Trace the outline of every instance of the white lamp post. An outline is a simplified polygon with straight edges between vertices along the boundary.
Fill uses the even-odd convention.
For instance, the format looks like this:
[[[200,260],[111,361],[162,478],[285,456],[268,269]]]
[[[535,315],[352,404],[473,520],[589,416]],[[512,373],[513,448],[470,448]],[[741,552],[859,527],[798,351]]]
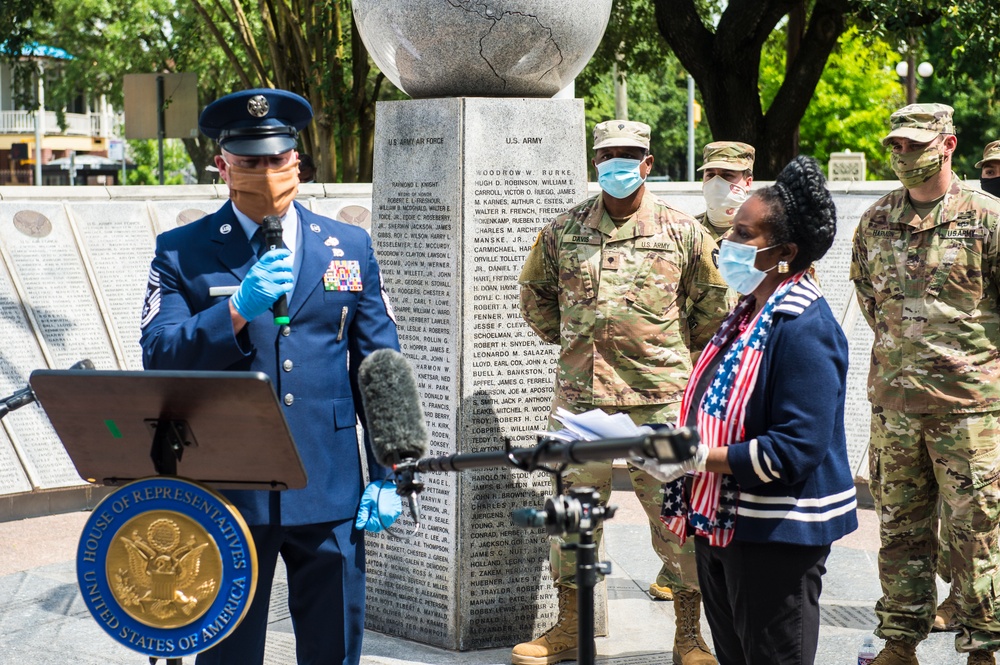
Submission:
[[[933,73],[934,69],[931,63],[924,61],[914,67],[914,57],[908,56],[906,60],[900,62],[895,66],[895,71],[900,78],[904,80],[907,96],[907,105],[916,103],[917,94],[916,85],[916,76],[918,75],[922,78],[929,78]]]

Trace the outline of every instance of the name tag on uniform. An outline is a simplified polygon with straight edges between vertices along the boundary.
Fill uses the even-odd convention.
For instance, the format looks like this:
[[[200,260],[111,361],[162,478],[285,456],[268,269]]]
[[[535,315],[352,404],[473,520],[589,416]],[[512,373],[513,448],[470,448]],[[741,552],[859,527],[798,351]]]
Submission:
[[[350,291],[355,292],[363,290],[359,261],[353,260],[332,260],[329,265],[323,279],[325,291]]]
[[[209,288],[209,297],[226,297],[234,295],[238,291],[239,287],[238,285],[234,286],[218,286]]]
[[[601,238],[587,235],[570,235],[566,238],[566,242],[578,244],[597,245],[601,245]]]
[[[641,238],[636,241],[635,246],[638,249],[647,249],[664,251],[671,250],[673,246],[673,242],[656,241],[646,238]]]
[[[901,237],[901,231],[897,230],[883,229],[872,229],[869,234],[872,237],[879,237],[892,238],[897,239]]]

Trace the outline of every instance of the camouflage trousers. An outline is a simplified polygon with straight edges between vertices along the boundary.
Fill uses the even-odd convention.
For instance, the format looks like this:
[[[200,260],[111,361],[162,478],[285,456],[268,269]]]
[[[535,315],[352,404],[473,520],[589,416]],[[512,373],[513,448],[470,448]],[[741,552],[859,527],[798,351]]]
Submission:
[[[693,537],[681,546],[678,539],[660,520],[663,497],[663,483],[629,462],[628,469],[633,490],[649,520],[652,547],[663,563],[656,577],[657,585],[668,586],[675,591],[699,590]],[[602,505],[606,505],[611,495],[613,464],[610,460],[568,468],[563,474],[564,490],[573,487],[592,487],[599,492]],[[555,584],[575,587],[576,557],[575,552],[561,550],[563,542],[576,542],[574,535],[566,538],[551,538],[550,568]],[[605,408],[609,413],[624,412],[637,424],[654,423],[672,423],[676,421],[679,404]],[[577,413],[595,408],[590,405],[568,404],[557,399],[553,404],[553,412],[560,406]],[[599,549],[603,533],[603,527],[594,532],[595,543]],[[562,425],[550,417],[550,428],[557,429]]]
[[[938,565],[938,500],[942,502],[948,529],[943,541],[949,545],[951,582],[958,595],[960,632],[956,637],[957,651],[1000,650],[1000,624],[996,590],[1000,588],[1000,552],[998,548],[1000,508],[1000,412],[938,416],[904,413],[874,407],[869,457],[871,489],[880,518],[881,547],[878,559],[883,597],[876,603],[877,636],[916,643],[928,635],[936,610],[935,572]]]

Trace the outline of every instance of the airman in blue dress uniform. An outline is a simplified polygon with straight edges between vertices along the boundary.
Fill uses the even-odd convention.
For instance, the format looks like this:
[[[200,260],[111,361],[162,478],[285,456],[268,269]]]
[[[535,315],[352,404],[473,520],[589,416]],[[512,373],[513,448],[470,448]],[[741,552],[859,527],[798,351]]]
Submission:
[[[218,142],[222,153],[214,161],[230,190],[230,200],[220,210],[196,222],[159,235],[143,309],[141,345],[146,369],[263,371],[272,379],[308,477],[307,487],[295,491],[226,491],[249,525],[258,551],[259,577],[254,601],[242,624],[220,646],[199,654],[197,663],[262,664],[270,594],[277,555],[282,555],[287,571],[289,602],[299,663],[359,663],[364,624],[365,592],[364,530],[376,531],[398,517],[400,507],[391,483],[381,480],[387,472],[376,463],[367,442],[359,449],[355,424],[363,415],[357,383],[357,366],[370,353],[381,348],[399,349],[396,326],[367,231],[314,213],[293,202],[298,186],[296,139],[313,117],[309,103],[298,95],[280,90],[260,89],[232,93],[206,106],[200,118],[200,130]],[[254,233],[268,214],[282,218],[284,247],[264,251]],[[269,310],[282,294],[287,297],[289,325],[276,325]],[[366,487],[363,477],[365,462],[372,482]]]

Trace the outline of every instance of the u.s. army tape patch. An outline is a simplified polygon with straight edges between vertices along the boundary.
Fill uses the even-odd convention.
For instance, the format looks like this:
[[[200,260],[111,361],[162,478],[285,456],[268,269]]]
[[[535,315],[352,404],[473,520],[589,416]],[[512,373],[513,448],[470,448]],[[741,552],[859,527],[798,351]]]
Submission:
[[[132,482],[106,497],[94,510],[83,530],[77,552],[77,578],[86,606],[102,628],[120,644],[154,658],[179,658],[208,650],[231,633],[242,620],[250,606],[256,586],[257,562],[252,537],[242,517],[225,498],[199,483],[173,477],[153,477]]]

